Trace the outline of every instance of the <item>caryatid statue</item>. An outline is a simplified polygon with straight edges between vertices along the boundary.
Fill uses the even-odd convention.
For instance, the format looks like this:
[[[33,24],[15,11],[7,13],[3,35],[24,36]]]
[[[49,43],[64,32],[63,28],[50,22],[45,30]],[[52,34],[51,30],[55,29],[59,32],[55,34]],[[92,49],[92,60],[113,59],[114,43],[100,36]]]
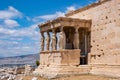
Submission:
[[[59,43],[59,48],[60,50],[63,49],[64,38],[63,33],[64,32],[60,32],[59,35],[59,40],[58,45]]]
[[[50,36],[49,32],[47,32],[46,41],[45,39],[46,46],[46,50],[49,50],[50,42]]]
[[[52,40],[51,47],[52,45],[52,50],[56,50],[56,44],[57,46],[56,41],[56,36],[55,32],[53,32],[52,36]]]
[[[78,28],[75,29],[74,42],[74,47],[75,49],[79,49],[79,33]]]
[[[65,38],[65,34],[63,30],[63,28],[61,28],[61,32],[59,34],[59,40],[58,45],[59,43],[59,47],[60,51],[61,49],[65,49],[65,43],[66,39]]]
[[[41,51],[44,51],[44,33],[42,31],[41,36],[40,44],[41,48]]]

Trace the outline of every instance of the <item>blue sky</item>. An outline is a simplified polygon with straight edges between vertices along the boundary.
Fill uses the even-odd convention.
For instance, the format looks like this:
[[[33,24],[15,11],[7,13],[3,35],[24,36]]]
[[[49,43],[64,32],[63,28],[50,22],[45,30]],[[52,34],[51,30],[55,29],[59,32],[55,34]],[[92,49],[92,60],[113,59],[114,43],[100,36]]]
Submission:
[[[47,20],[53,19],[59,17],[64,16],[65,13],[71,10],[75,10],[79,8],[94,2],[97,0],[0,0],[0,57],[6,57],[23,55],[30,54],[34,54],[39,53],[40,49],[40,37],[39,30],[37,26],[39,24],[46,21]]]

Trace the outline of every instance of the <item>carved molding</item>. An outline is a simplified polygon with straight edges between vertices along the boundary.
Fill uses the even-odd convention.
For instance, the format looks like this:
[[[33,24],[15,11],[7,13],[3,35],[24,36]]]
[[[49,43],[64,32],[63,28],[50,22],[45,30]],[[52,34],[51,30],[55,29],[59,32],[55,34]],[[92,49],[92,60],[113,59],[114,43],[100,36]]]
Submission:
[[[56,20],[49,21],[45,23],[39,25],[40,30],[41,32],[52,31],[52,29],[55,29],[61,27],[61,26],[66,27],[77,27],[75,26],[80,27],[90,27],[91,25],[91,20],[78,19],[74,18],[58,17],[60,18],[54,19]]]

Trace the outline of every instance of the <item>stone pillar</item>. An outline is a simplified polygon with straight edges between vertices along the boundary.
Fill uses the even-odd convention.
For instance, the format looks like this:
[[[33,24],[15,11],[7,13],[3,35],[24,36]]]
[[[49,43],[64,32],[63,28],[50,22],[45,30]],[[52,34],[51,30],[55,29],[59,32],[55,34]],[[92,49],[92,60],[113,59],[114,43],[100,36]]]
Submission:
[[[88,53],[88,64],[92,63],[91,62],[91,53]]]
[[[61,31],[59,35],[59,48],[60,50],[65,49],[65,47],[66,43],[65,45],[66,39],[65,34],[63,30],[63,27],[61,27]]]
[[[74,47],[75,49],[79,49],[79,33],[78,28],[75,28],[74,41]]]
[[[52,50],[56,50],[57,48],[57,43],[55,30],[53,30],[52,33],[52,43],[51,44]]]
[[[40,43],[41,51],[44,51],[44,32],[41,32],[41,39]]]
[[[45,39],[46,46],[46,50],[50,50],[49,46],[50,48],[50,36],[49,32],[47,32],[46,41]]]

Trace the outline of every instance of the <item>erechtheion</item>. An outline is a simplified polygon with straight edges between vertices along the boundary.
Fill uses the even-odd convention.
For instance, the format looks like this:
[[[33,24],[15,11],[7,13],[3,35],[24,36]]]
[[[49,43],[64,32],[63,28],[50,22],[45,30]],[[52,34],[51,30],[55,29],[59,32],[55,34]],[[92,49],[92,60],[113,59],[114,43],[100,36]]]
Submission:
[[[111,76],[120,77],[120,0],[100,0],[95,3],[91,4],[87,6],[74,11],[72,11],[66,14],[65,17],[60,17],[56,19],[48,21],[44,23],[39,25],[41,36],[41,42],[40,47],[41,45],[40,58],[40,64],[38,68],[34,71],[34,74],[39,74],[39,75],[51,78],[58,76],[65,75],[87,74],[89,73],[93,74],[102,75],[106,75]]]

